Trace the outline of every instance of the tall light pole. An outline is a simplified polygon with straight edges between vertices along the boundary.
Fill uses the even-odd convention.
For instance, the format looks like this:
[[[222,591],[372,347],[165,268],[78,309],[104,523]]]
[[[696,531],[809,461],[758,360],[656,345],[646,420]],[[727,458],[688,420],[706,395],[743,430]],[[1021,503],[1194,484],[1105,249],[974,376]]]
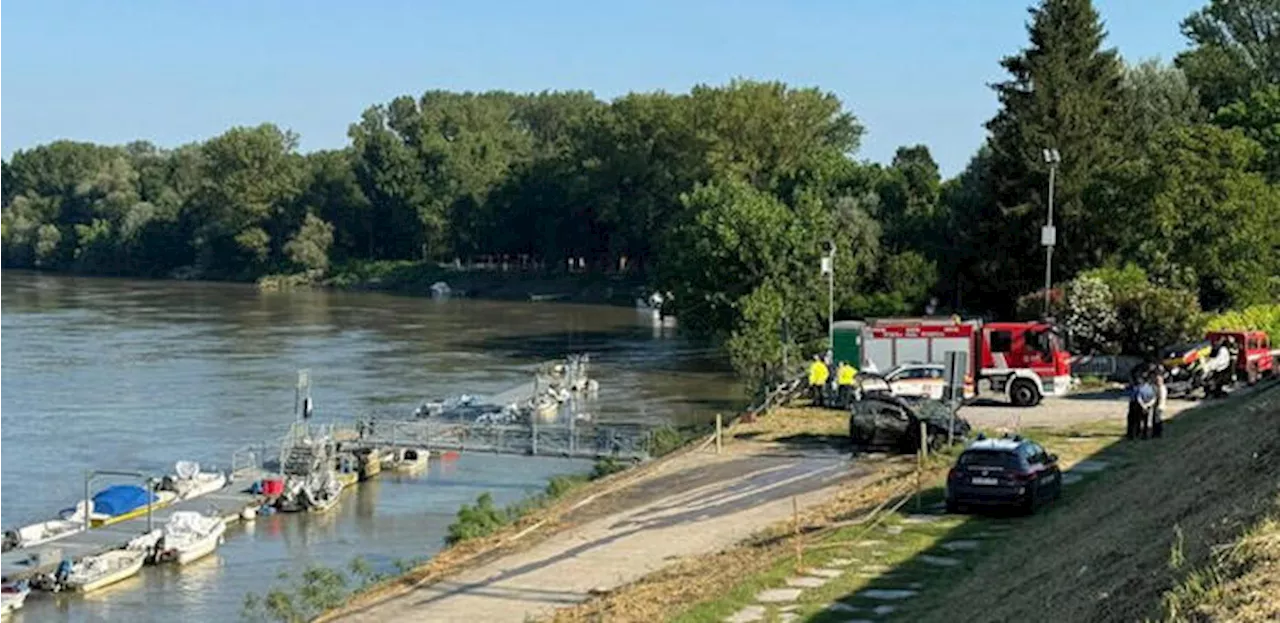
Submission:
[[[828,353],[834,353],[834,332],[833,328],[834,322],[834,261],[835,245],[833,241],[826,241],[824,245],[825,254],[822,259],[822,272],[827,275],[828,279],[829,310],[828,319]]]
[[[1053,206],[1056,169],[1061,160],[1059,151],[1055,148],[1053,149],[1043,149],[1043,157],[1050,169],[1048,197],[1048,213],[1047,224],[1042,229],[1041,237],[1042,245],[1046,247],[1046,262],[1045,283],[1044,314],[1046,318],[1050,315],[1052,260],[1053,251],[1056,240],[1056,231],[1053,220]]]

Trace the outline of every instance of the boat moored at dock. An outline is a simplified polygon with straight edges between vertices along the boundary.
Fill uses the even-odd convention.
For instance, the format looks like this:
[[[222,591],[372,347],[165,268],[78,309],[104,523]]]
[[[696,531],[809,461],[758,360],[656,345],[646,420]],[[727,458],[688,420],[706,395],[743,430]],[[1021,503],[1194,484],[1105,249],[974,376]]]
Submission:
[[[397,448],[390,451],[385,462],[387,469],[398,472],[411,473],[427,468],[430,451],[426,449],[416,448]]]
[[[93,592],[137,575],[143,566],[147,555],[145,551],[130,549],[122,549],[107,552],[94,556],[87,557],[71,565],[69,571],[61,582],[68,589],[79,592]]]
[[[175,562],[180,565],[187,564],[213,553],[223,541],[227,523],[220,517],[212,517],[192,511],[179,511],[172,514],[163,529],[162,538],[159,543],[157,562]]]
[[[201,471],[201,467],[198,462],[190,461],[178,461],[175,465],[175,473],[164,478],[159,486],[165,491],[172,491],[178,500],[184,500],[191,499],[220,490],[228,484],[229,480],[226,474],[214,471],[210,472]]]
[[[165,507],[177,499],[177,494],[171,491],[150,492],[146,488],[135,485],[113,485],[95,494],[90,502],[89,522],[92,527],[101,527],[144,516],[147,512]],[[83,517],[84,508],[83,503],[62,512],[62,518],[67,521],[75,517]]]

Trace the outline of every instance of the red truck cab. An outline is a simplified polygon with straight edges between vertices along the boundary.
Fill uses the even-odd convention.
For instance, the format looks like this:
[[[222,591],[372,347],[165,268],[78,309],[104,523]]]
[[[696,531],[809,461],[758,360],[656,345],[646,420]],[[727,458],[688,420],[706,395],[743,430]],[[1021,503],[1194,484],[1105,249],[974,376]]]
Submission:
[[[993,322],[982,326],[981,354],[982,376],[991,379],[993,390],[1006,392],[1014,404],[1025,406],[1037,404],[1044,395],[1062,396],[1069,391],[1071,384],[1071,355],[1064,347],[1062,339],[1055,326],[1044,322]]]

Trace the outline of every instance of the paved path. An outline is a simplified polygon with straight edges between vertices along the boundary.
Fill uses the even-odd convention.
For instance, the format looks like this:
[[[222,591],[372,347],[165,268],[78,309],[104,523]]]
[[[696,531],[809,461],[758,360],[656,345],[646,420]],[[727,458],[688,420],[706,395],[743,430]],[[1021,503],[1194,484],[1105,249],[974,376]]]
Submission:
[[[563,606],[585,601],[593,589],[610,589],[635,580],[666,565],[672,558],[715,552],[751,536],[762,527],[791,517],[793,495],[803,508],[826,499],[843,480],[868,473],[845,458],[825,456],[792,457],[701,453],[675,458],[664,470],[627,489],[604,507],[619,509],[611,512],[596,512],[580,525],[557,534],[526,551],[507,556],[438,583],[426,586],[365,608],[342,619],[346,621],[521,622]]]
[[[1008,404],[984,403],[963,407],[958,413],[976,427],[996,427],[1019,428],[1044,426],[1049,427],[1065,426],[1106,420],[1124,423],[1127,411],[1127,398],[1116,392],[1090,394],[1080,394],[1057,398],[1046,398],[1036,407],[1015,407]],[[1201,402],[1180,399],[1169,399],[1165,419]]]

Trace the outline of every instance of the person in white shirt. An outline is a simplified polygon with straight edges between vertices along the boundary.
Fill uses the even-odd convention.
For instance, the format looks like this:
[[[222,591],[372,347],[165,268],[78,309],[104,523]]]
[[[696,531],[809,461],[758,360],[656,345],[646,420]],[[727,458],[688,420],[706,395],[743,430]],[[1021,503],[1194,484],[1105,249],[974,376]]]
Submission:
[[[1158,370],[1155,376],[1156,396],[1156,400],[1152,418],[1151,434],[1153,438],[1158,438],[1162,436],[1162,417],[1166,407],[1168,396],[1168,390],[1165,380],[1163,370]]]

